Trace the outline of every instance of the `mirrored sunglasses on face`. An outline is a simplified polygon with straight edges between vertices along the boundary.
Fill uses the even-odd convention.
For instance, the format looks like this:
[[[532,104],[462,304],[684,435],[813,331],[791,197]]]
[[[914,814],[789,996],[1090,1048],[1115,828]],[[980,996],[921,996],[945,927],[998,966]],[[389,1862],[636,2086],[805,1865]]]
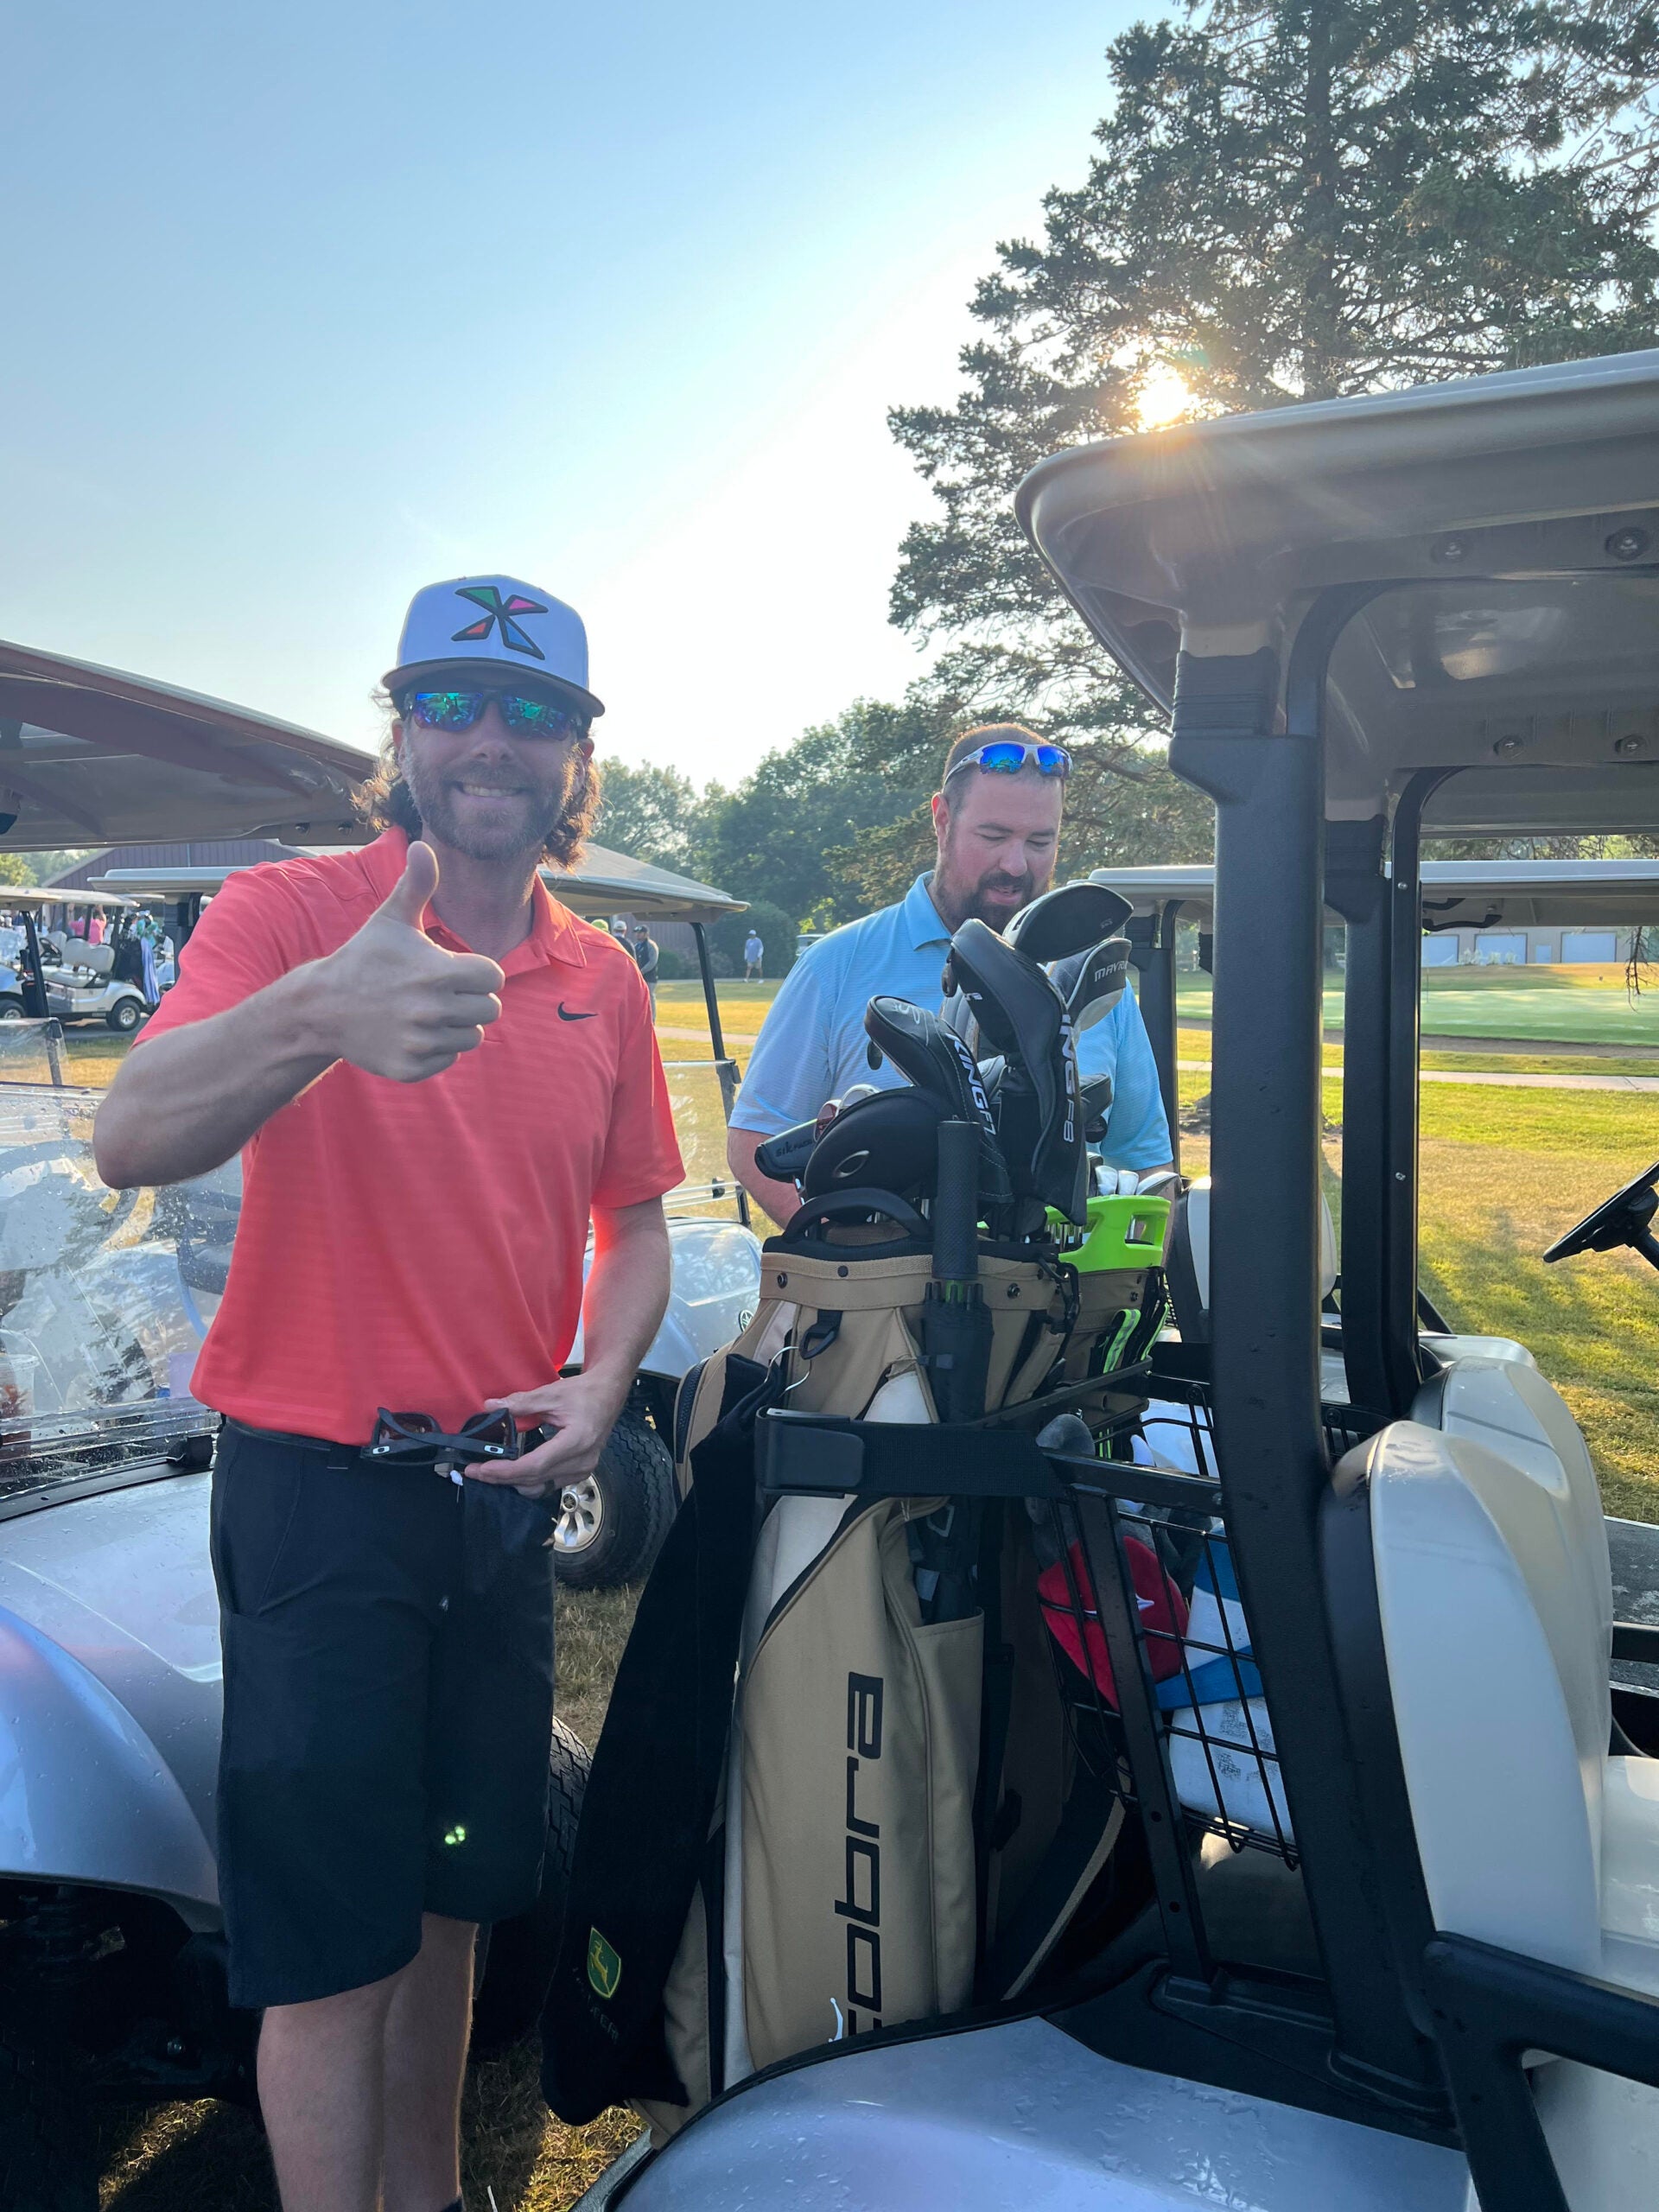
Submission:
[[[587,718],[568,705],[549,699],[500,690],[416,690],[404,695],[403,710],[423,727],[457,734],[474,728],[493,702],[498,704],[505,725],[514,731],[557,739],[586,735]]]
[[[992,741],[962,757],[949,772],[952,777],[969,767],[977,767],[984,772],[1017,774],[1028,766],[1035,767],[1041,775],[1065,779],[1072,770],[1071,756],[1065,748],[1047,742],[1026,742],[1012,740]]]

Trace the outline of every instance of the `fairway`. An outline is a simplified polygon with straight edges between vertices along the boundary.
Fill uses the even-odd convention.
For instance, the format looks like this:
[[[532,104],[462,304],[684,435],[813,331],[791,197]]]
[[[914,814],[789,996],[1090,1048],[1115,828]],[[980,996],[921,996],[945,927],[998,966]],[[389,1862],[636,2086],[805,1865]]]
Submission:
[[[1623,967],[1573,966],[1521,968],[1494,966],[1424,971],[1421,1020],[1425,1036],[1486,1037],[1632,1048],[1659,1048],[1659,983],[1633,997],[1627,991]],[[1180,976],[1177,991],[1181,1017],[1191,1023],[1209,1020],[1211,979],[1195,973]],[[1340,1031],[1344,1019],[1341,977],[1326,976],[1323,1015],[1326,1030]]]

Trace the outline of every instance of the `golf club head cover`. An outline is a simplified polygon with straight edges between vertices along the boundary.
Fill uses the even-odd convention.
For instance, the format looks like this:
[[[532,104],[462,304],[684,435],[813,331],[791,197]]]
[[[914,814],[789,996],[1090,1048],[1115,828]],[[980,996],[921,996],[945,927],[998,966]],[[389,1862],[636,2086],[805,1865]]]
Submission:
[[[1109,1074],[1100,1074],[1084,1080],[1079,1087],[1085,1142],[1092,1144],[1103,1142],[1114,1094],[1113,1079]]]
[[[799,1183],[817,1139],[816,1121],[807,1121],[787,1128],[766,1140],[756,1148],[755,1161],[760,1173],[774,1181]]]
[[[963,993],[953,986],[952,972],[947,961],[941,985],[944,994],[939,1011],[939,1018],[950,1030],[960,1037],[970,1055],[978,1062],[984,1049],[972,1007]]]
[[[975,918],[962,924],[951,939],[950,968],[955,982],[972,1004],[982,1039],[1007,1059],[999,1107],[999,1134],[1018,1196],[1039,1200],[1081,1226],[1085,1218],[1087,1163],[1074,1041],[1065,1003],[1049,976],[1031,958]]]
[[[1133,908],[1128,901],[1106,886],[1084,878],[1052,888],[1032,901],[1009,921],[1003,933],[1006,942],[1041,964],[1077,955],[1119,931]]]
[[[1066,1005],[1075,1034],[1079,1036],[1114,1010],[1122,999],[1128,984],[1131,950],[1130,941],[1124,936],[1109,938],[1089,950],[1052,964],[1048,972]]]
[[[981,1128],[980,1189],[982,1200],[988,1205],[1006,1205],[1014,1195],[1012,1182],[976,1061],[961,1039],[936,1015],[896,997],[876,996],[867,1006],[864,1026],[873,1046],[938,1106],[939,1117],[976,1121]]]
[[[876,1185],[909,1199],[931,1196],[938,1185],[938,1126],[943,1116],[936,1096],[913,1086],[877,1091],[847,1108],[830,1123],[813,1148],[804,1170],[802,1189],[808,1200],[852,1185]]]

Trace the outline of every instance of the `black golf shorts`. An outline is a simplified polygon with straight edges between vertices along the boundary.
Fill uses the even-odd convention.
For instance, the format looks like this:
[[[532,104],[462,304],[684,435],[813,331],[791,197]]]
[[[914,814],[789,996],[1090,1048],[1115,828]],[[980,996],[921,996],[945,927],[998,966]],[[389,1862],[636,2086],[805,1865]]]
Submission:
[[[423,1911],[487,1923],[524,1911],[537,1896],[545,1838],[553,1694],[552,1508],[507,1488],[364,1461],[353,1450],[271,1437],[225,1423],[212,1479],[212,1554],[220,1604],[225,1702],[218,1808],[219,1873],[229,1944],[231,2001],[248,2009],[306,2001],[361,1986],[395,1973],[417,1953]]]

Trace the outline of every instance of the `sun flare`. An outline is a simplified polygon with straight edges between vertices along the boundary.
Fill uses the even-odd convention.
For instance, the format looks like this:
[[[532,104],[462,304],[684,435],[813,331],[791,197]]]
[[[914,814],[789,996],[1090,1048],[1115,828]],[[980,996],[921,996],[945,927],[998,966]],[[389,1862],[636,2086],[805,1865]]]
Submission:
[[[1154,367],[1141,387],[1137,405],[1138,425],[1143,431],[1161,429],[1182,419],[1192,409],[1194,397],[1182,376],[1173,366]]]

